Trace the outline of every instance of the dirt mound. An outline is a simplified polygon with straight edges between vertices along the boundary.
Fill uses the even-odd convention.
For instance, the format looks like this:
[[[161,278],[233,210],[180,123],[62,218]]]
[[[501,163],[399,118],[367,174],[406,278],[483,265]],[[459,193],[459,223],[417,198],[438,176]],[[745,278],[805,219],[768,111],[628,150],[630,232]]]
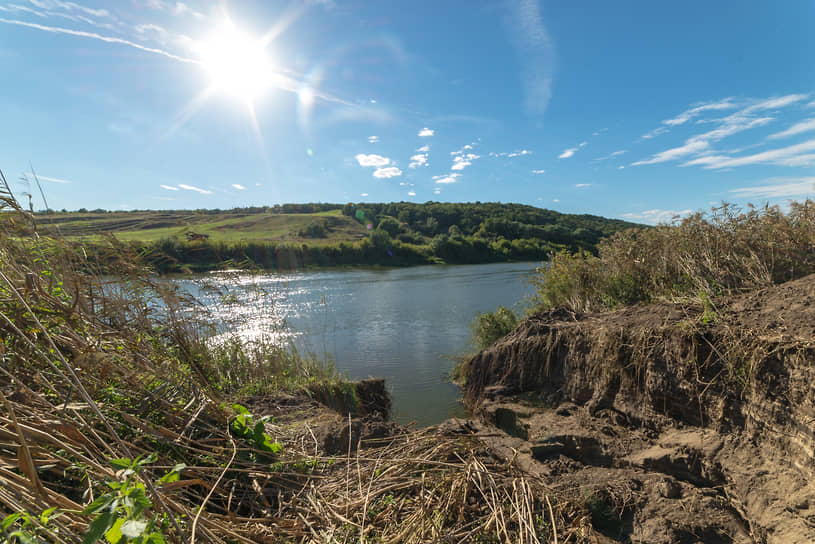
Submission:
[[[815,380],[815,275],[729,299],[708,301],[701,305],[656,304],[600,314],[576,314],[562,310],[536,315],[523,322],[514,332],[468,361],[466,395],[476,414],[513,436],[513,450],[505,452],[532,471],[546,475],[556,488],[577,489],[592,509],[594,526],[615,540],[637,542],[815,542],[815,490],[810,483],[815,475],[815,409],[812,385]]]

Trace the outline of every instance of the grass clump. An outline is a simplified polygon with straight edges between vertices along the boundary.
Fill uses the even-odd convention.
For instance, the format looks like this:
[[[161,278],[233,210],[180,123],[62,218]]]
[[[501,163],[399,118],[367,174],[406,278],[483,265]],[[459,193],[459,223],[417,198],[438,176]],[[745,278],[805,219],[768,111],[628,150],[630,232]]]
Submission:
[[[801,277],[815,272],[815,202],[792,202],[787,212],[776,206],[755,207],[748,205],[746,211],[726,202],[708,213],[698,212],[677,222],[646,229],[633,229],[617,233],[599,243],[597,256],[583,252],[555,254],[532,281],[537,287],[537,309],[564,307],[577,311],[602,311],[642,302],[682,299],[701,301],[764,287]]]
[[[518,317],[512,310],[503,306],[499,306],[494,312],[489,312],[478,313],[476,317],[471,324],[471,334],[473,342],[479,350],[485,349],[504,336],[511,332],[518,325]]]

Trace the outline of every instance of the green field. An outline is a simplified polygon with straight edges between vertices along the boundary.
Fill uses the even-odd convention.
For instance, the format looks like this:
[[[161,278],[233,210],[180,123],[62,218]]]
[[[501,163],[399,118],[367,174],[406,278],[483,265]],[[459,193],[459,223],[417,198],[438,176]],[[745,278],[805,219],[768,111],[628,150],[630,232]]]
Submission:
[[[208,213],[181,211],[153,211],[85,213],[76,212],[58,213],[45,217],[39,216],[40,228],[47,232],[58,234],[70,239],[98,239],[107,234],[114,234],[120,241],[139,242],[154,242],[164,239],[186,240],[192,235],[203,235],[213,242],[263,242],[304,243],[325,245],[342,241],[357,241],[368,237],[367,228],[353,218],[342,215],[340,209],[331,211],[303,214],[265,212],[255,213]],[[326,236],[314,236],[300,235],[312,224],[322,225]]]

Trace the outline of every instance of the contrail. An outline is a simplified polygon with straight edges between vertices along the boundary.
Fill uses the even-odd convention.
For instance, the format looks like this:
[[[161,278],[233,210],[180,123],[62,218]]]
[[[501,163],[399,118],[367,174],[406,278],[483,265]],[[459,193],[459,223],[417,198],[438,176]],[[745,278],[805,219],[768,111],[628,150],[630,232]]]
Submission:
[[[179,56],[160,49],[147,47],[131,41],[115,37],[99,35],[95,33],[37,24],[23,21],[0,18],[0,22],[8,24],[32,28],[48,32],[90,38],[109,43],[117,43],[148,52],[161,55],[180,62],[201,65],[200,61]]]

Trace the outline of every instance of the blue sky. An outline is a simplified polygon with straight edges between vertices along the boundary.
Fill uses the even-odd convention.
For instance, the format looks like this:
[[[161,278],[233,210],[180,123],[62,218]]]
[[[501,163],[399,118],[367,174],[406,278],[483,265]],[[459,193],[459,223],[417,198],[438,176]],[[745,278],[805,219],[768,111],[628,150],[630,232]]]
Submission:
[[[687,2],[619,1],[386,1],[320,0],[232,2],[0,0],[0,120],[0,166],[17,191],[39,192],[19,179],[36,170],[52,209],[221,208],[289,202],[430,201],[488,201],[519,202],[562,211],[654,222],[721,202],[779,203],[815,195],[815,32],[815,3],[808,0]]]

